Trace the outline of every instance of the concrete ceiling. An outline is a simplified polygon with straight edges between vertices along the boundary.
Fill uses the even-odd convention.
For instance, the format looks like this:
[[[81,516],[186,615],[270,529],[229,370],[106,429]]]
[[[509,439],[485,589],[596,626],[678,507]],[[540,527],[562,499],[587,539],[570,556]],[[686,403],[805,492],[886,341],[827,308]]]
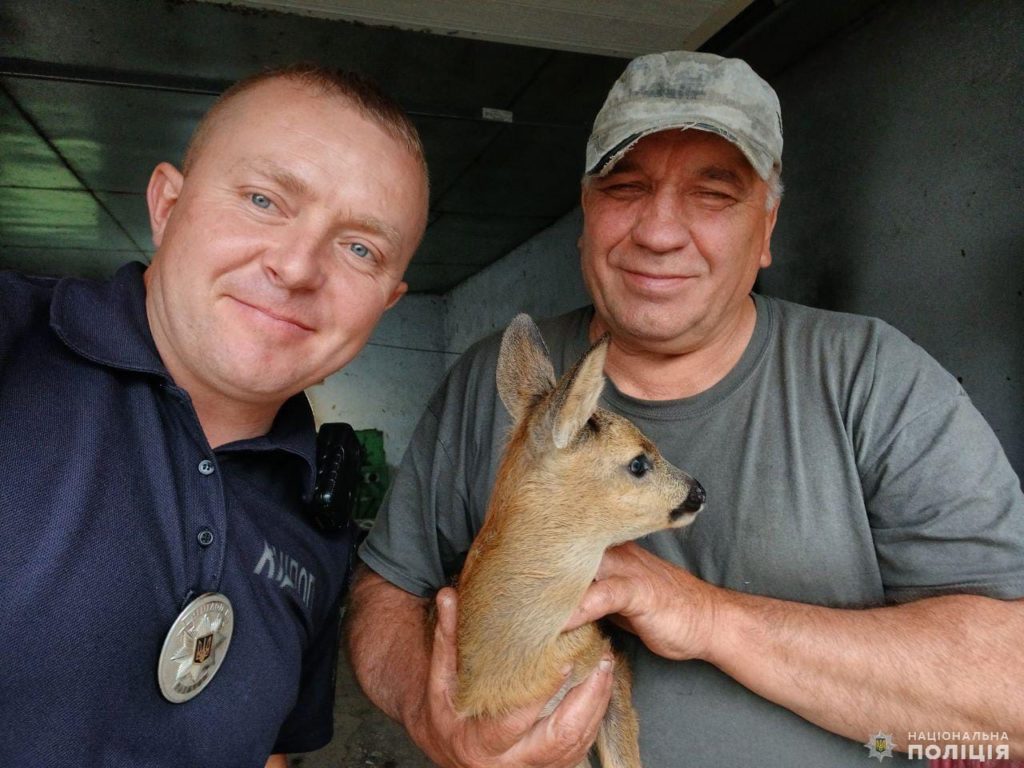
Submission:
[[[414,292],[445,292],[553,222],[576,204],[585,139],[605,93],[625,65],[623,56],[675,47],[697,48],[747,6],[751,0],[549,0],[435,0],[251,0],[246,6],[167,0],[3,0],[0,15],[0,266],[51,274],[106,275],[126,259],[148,260],[152,249],[143,192],[152,167],[161,160],[179,161],[193,124],[229,83],[261,67],[303,59],[363,71],[378,80],[412,115],[423,137],[433,177],[429,231],[406,276]],[[498,120],[485,117],[487,110],[500,110]]]
[[[631,58],[647,52],[678,49],[695,50],[746,7],[751,0],[582,0],[376,0],[203,0],[209,2],[304,14],[321,18],[346,20],[442,35],[449,35],[549,49]]]

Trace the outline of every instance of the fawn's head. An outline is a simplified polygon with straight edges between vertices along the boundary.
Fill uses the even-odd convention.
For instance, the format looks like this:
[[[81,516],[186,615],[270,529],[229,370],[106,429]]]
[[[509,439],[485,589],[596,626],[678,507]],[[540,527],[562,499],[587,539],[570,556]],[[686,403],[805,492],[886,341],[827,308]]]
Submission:
[[[608,547],[661,529],[688,525],[702,508],[706,497],[700,483],[665,460],[653,443],[628,420],[597,406],[605,382],[603,370],[609,342],[607,335],[594,344],[572,369],[556,382],[552,365],[538,328],[526,314],[517,315],[503,335],[497,370],[497,389],[513,420],[513,432],[508,449],[508,471],[514,479],[505,492],[531,496],[539,508],[550,510],[553,521],[586,531]]]

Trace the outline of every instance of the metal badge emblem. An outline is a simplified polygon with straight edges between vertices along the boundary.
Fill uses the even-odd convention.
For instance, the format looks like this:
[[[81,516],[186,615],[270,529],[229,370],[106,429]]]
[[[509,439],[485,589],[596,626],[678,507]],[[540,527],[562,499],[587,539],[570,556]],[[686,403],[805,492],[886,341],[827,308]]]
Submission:
[[[231,603],[224,595],[217,593],[205,593],[192,601],[184,608],[172,625],[165,639],[158,661],[157,675],[161,693],[171,703],[181,703],[192,699],[208,685],[222,664],[228,650],[233,630],[234,618]]]

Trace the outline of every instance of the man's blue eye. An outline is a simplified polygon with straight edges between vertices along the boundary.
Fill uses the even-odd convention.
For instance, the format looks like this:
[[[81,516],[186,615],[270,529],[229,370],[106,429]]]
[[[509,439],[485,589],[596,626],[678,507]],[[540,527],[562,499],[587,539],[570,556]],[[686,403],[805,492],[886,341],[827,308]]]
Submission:
[[[362,258],[367,257],[371,255],[369,249],[364,245],[360,243],[352,243],[350,246],[351,251],[356,255]]]
[[[253,193],[251,196],[251,200],[258,208],[267,209],[272,205],[270,199],[265,195],[258,193]]]

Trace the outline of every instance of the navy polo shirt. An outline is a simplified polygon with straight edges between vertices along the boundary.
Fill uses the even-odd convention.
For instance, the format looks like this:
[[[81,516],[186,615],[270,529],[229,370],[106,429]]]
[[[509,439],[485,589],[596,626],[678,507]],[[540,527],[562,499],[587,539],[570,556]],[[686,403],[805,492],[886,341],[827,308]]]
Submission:
[[[351,549],[348,532],[329,536],[314,530],[301,513],[315,477],[315,431],[309,404],[300,394],[283,405],[268,435],[210,449],[186,392],[173,384],[158,355],[146,320],[142,264],[129,264],[109,282],[35,279],[0,272],[0,761],[2,766],[262,766],[270,753],[312,750],[330,741],[340,605]],[[224,593],[234,606],[234,631],[224,663],[207,687],[187,703],[171,704],[160,695],[156,669],[165,634],[190,598],[209,591]]]

